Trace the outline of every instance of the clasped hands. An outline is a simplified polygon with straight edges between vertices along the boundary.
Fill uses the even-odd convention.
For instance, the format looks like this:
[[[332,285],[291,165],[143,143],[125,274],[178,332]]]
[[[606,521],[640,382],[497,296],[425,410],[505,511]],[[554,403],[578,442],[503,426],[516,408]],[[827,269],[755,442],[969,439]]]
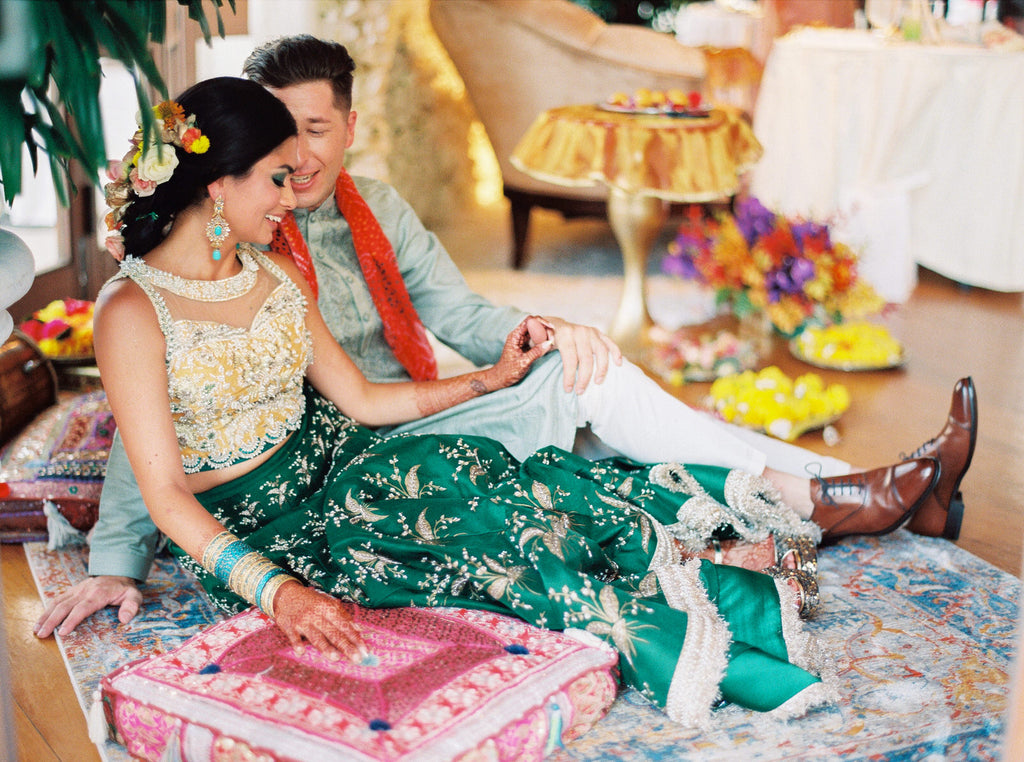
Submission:
[[[554,317],[529,316],[511,332],[506,340],[501,357],[494,367],[503,371],[502,376],[503,385],[512,385],[523,378],[534,361],[552,348],[559,349],[563,365],[563,386],[566,392],[583,393],[592,380],[599,385],[606,377],[610,361],[621,366],[623,354],[615,342],[597,328],[573,323]]]

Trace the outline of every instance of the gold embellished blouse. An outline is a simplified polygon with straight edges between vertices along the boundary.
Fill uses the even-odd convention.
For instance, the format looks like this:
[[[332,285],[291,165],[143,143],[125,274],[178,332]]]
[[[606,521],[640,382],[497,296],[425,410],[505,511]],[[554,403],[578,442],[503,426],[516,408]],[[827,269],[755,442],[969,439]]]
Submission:
[[[264,255],[247,245],[242,245],[238,255],[243,266],[241,273],[219,281],[191,281],[151,267],[138,258],[125,258],[117,277],[127,277],[140,286],[154,305],[166,343],[166,360],[171,411],[186,473],[193,473],[226,467],[252,458],[284,440],[298,427],[304,412],[303,377],[312,357],[312,340],[305,325],[306,299],[289,277]]]

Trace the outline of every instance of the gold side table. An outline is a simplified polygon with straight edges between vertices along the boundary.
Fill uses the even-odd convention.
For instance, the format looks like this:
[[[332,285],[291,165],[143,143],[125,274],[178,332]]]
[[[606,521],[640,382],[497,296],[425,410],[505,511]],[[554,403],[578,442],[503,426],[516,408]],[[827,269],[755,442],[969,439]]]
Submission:
[[[604,182],[609,188],[608,217],[622,252],[625,276],[622,297],[608,333],[630,357],[639,357],[651,320],[647,307],[646,272],[650,249],[666,222],[668,202],[703,203],[730,198],[740,190],[740,175],[760,158],[763,150],[740,111],[729,107],[715,108],[700,117],[611,111],[600,105],[574,105],[551,109],[539,115],[517,146],[511,158],[512,165],[534,177],[562,186],[589,186]]]

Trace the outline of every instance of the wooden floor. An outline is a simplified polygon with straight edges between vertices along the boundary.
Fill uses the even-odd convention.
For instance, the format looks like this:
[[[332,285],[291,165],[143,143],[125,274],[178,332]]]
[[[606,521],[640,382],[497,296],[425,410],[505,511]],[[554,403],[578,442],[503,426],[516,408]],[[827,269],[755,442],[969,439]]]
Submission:
[[[1024,533],[1024,297],[964,288],[924,271],[913,297],[891,317],[891,325],[907,346],[908,362],[902,370],[859,374],[824,372],[825,379],[843,382],[851,389],[853,404],[840,423],[842,442],[834,448],[825,447],[819,434],[805,435],[798,444],[866,466],[882,465],[913,449],[938,432],[945,420],[954,382],[962,376],[973,376],[979,393],[980,430],[973,464],[962,485],[967,509],[959,545],[1013,574],[1020,575]],[[15,758],[29,762],[52,760],[83,762],[100,759],[87,737],[84,717],[72,690],[54,640],[38,641],[30,631],[42,607],[20,546],[2,546],[3,621],[12,674],[0,675],[5,705],[16,736]],[[808,369],[789,357],[780,346],[773,359],[791,375]],[[697,385],[685,388],[679,395],[697,403],[707,387]],[[6,748],[0,736],[0,759]]]

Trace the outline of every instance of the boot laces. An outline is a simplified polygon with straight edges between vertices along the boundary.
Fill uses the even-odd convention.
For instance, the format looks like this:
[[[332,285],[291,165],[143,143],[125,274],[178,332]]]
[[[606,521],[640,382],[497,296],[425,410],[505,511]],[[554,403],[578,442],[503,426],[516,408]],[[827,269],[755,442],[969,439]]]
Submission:
[[[909,455],[901,452],[899,456],[900,461],[904,461],[921,458],[933,447],[935,446],[938,440],[938,437],[934,437],[924,443],[911,453]]]
[[[853,495],[861,491],[864,484],[863,480],[852,474],[843,476],[831,477],[826,478],[821,475],[821,463],[807,464],[805,469],[819,486],[823,501],[833,506],[837,505],[832,496],[834,494],[838,496],[847,495]],[[816,466],[816,472],[811,468]]]

